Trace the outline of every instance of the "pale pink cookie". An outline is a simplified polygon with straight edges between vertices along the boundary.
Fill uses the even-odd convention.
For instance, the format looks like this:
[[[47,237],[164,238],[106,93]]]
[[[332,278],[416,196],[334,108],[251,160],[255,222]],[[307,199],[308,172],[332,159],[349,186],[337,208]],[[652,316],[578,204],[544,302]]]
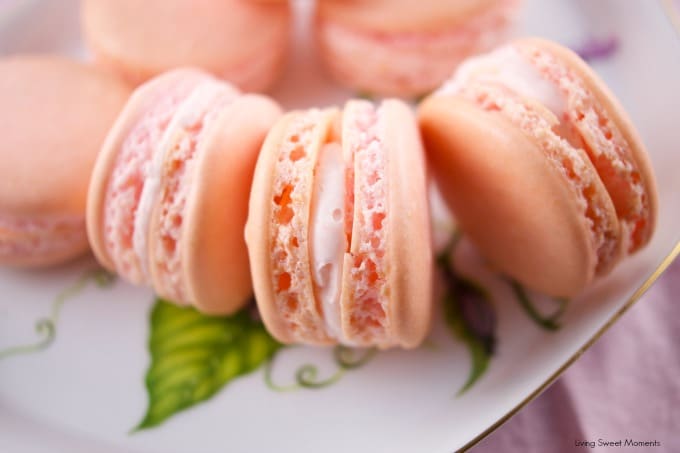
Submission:
[[[82,0],[81,20],[84,37],[98,62],[120,74],[133,84],[138,84],[160,73],[179,66],[196,66],[230,82],[245,91],[262,91],[268,89],[278,78],[282,69],[289,40],[290,16],[288,2],[261,2],[245,0]]]
[[[31,56],[16,56],[0,61],[0,129],[2,137],[0,167],[0,264],[31,267],[57,264],[82,254],[89,249],[85,229],[85,210],[87,187],[97,154],[108,130],[129,94],[129,88],[116,78],[98,68],[57,57]]]
[[[359,91],[379,95],[413,97],[426,94],[440,85],[466,57],[489,50],[507,38],[511,31],[521,0],[462,0],[455,1],[425,0],[323,0],[318,3],[316,21],[318,42],[322,58],[331,75],[340,82]]]
[[[652,167],[643,144],[625,111],[598,76],[574,53],[558,44],[538,39],[525,39],[516,41],[493,52],[467,61],[444,86],[420,106],[419,119],[427,150],[439,183],[462,228],[491,262],[501,270],[529,287],[554,296],[573,296],[582,290],[594,277],[606,275],[622,257],[637,251],[650,241],[656,223],[657,193]]]
[[[334,344],[411,348],[419,345],[428,331],[431,309],[432,259],[424,157],[415,119],[409,108],[401,101],[389,100],[377,106],[365,101],[349,101],[343,109],[295,111],[284,116],[269,133],[258,160],[252,188],[246,234],[257,302],[266,327],[279,340],[286,343]]]
[[[249,189],[258,150],[269,128],[280,114],[279,107],[269,99],[258,95],[242,95],[237,89],[198,70],[178,69],[153,79],[135,91],[108,136],[96,165],[89,191],[87,226],[94,253],[103,265],[131,282],[150,286],[161,296],[179,304],[192,304],[207,313],[230,313],[240,308],[252,292],[246,248],[243,237]]]

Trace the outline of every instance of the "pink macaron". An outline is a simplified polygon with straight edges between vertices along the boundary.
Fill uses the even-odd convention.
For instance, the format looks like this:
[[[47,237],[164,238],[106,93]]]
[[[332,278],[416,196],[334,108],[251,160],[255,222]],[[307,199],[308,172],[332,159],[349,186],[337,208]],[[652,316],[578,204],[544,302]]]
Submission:
[[[178,69],[152,79],[134,92],[106,139],[95,168],[89,190],[87,228],[95,255],[103,265],[133,283],[151,286],[160,296],[179,304],[190,304],[207,313],[230,313],[243,306],[252,292],[246,247],[243,236],[251,179],[258,151],[267,132],[280,113],[279,107],[270,99],[257,95],[242,95],[236,88],[199,70]]]
[[[378,106],[366,101],[349,101],[342,110],[334,108],[290,112],[281,118],[269,133],[258,160],[251,193],[246,233],[257,304],[268,331],[283,343],[334,344],[413,348],[422,342],[428,330],[431,311],[432,256],[426,185],[425,159],[415,118],[410,108],[401,101],[387,100]]]
[[[624,109],[599,77],[573,52],[555,43],[539,39],[524,39],[513,42],[486,55],[467,60],[441,89],[423,102],[419,112],[422,133],[438,181],[463,230],[491,262],[504,272],[529,287],[553,296],[575,296],[596,277],[607,275],[622,258],[639,250],[649,242],[655,228],[657,209],[657,190],[651,164],[643,143]]]
[[[0,61],[0,129],[1,133],[0,158],[0,264],[26,267],[43,266],[57,264],[82,254],[88,250],[85,222],[86,194],[92,168],[107,131],[129,95],[130,88],[118,79],[96,67],[58,57],[36,56],[15,56]]]
[[[464,58],[490,49],[508,37],[521,0],[465,0],[461,1],[419,0],[324,0],[318,3],[316,20],[318,41],[322,58],[331,75],[340,82],[354,89],[376,95],[412,97],[426,94],[441,84]]]
[[[176,67],[185,66],[199,67],[234,84],[244,91],[262,91],[268,89],[278,78],[283,66],[289,40],[290,18],[287,2],[261,2],[249,0],[82,0],[81,20],[84,37],[98,62],[120,74],[133,84],[138,84],[158,74]]]

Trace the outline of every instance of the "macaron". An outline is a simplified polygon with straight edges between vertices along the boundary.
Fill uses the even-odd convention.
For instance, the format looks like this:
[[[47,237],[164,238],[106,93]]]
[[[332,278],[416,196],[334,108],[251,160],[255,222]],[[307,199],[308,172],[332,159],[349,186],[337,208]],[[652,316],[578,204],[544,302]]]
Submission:
[[[427,333],[431,311],[432,256],[426,185],[425,159],[414,113],[400,100],[387,100],[378,105],[365,101],[351,100],[342,109],[334,108],[293,111],[283,116],[268,134],[257,162],[250,199],[249,215],[245,230],[257,303],[268,332],[283,343],[330,344],[412,348],[420,344]]]
[[[466,57],[489,50],[508,38],[518,12],[521,0],[467,0],[459,1],[421,0],[323,0],[317,4],[316,25],[317,39],[321,57],[331,76],[341,83],[359,91],[374,95],[412,97],[424,95],[436,88],[449,77],[457,65]]]
[[[193,305],[202,312],[220,314],[233,312],[243,306],[252,293],[247,254],[243,231],[247,214],[249,189],[258,151],[269,129],[280,115],[280,109],[273,101],[261,95],[243,95],[236,88],[201,71],[192,69],[177,69],[152,79],[134,92],[107,136],[95,166],[88,194],[87,231],[95,254],[102,265],[133,283],[152,287],[159,296],[181,305]]]
[[[138,84],[165,71],[182,66],[199,67],[236,85],[244,91],[262,91],[268,89],[278,78],[282,69],[289,39],[290,18],[288,2],[260,2],[248,0],[157,0],[141,1],[129,0],[83,0],[81,6],[81,20],[83,35],[97,62],[119,74],[133,84]]]
[[[0,59],[0,135],[0,265],[31,267],[54,265],[81,255],[88,250],[85,222],[86,194],[91,172],[98,152],[109,128],[128,97],[130,89],[118,79],[95,67],[58,57],[24,55]]]
[[[541,39],[530,38],[515,41],[486,55],[470,59],[440,89],[420,105],[419,122],[428,154],[438,182],[461,227],[493,265],[524,285],[552,296],[576,296],[596,277],[608,274],[622,258],[639,250],[649,242],[655,228],[658,201],[654,173],[644,145],[625,110],[600,78],[574,53],[561,45]]]

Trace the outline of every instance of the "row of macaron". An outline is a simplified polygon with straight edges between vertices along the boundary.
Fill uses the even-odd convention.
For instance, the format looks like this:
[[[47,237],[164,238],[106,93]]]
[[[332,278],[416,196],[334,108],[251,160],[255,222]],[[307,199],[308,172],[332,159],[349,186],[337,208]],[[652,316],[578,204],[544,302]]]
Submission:
[[[128,0],[82,0],[81,20],[83,35],[97,61],[135,85],[172,68],[186,66],[202,68],[234,84],[244,91],[266,92],[278,79],[286,62],[293,20],[291,1],[283,0],[169,0],[155,2]],[[489,50],[506,39],[518,15],[520,0],[318,0],[313,16],[314,37],[318,53],[329,74],[339,82],[361,92],[389,96],[415,97],[431,91],[441,84],[464,58]]]
[[[91,248],[101,264],[134,284],[149,286],[163,298],[213,314],[233,313],[248,301],[253,291],[265,326],[280,342],[417,347],[429,330],[432,305],[433,258],[427,188],[431,172],[460,227],[493,266],[532,289],[554,296],[573,296],[651,240],[656,218],[657,200],[654,176],[646,150],[625,111],[597,75],[572,51],[546,40],[528,37],[462,63],[449,80],[414,109],[401,100],[350,100],[343,106],[283,112],[276,102],[262,94],[244,94],[232,85],[198,69],[176,69],[153,78],[132,92],[117,79],[98,69],[59,59],[15,58],[0,63],[4,151],[0,167],[0,260],[6,264],[30,266],[60,263]]]

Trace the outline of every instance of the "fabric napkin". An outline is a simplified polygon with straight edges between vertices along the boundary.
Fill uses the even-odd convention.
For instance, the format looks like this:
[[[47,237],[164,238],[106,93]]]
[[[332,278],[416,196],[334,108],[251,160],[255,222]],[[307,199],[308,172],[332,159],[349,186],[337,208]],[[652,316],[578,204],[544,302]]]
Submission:
[[[573,365],[547,390],[496,431],[470,451],[474,453],[531,453],[591,451],[600,452],[628,451],[647,452],[680,452],[680,299],[680,260],[676,260],[652,288]],[[626,444],[626,440],[651,443],[645,444]],[[605,447],[605,442],[615,443]]]

